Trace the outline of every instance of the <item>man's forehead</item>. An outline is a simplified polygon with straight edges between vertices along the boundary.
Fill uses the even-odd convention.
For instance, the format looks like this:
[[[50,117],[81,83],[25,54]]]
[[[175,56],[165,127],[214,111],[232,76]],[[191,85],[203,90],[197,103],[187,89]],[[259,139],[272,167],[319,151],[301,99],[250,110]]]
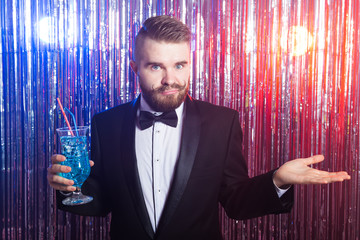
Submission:
[[[151,40],[144,44],[143,49],[142,47],[141,52],[142,58],[146,58],[143,60],[149,61],[160,62],[170,60],[174,62],[179,62],[188,61],[190,56],[190,48],[188,44],[189,43],[184,42],[176,43],[172,43],[160,41],[155,41]]]

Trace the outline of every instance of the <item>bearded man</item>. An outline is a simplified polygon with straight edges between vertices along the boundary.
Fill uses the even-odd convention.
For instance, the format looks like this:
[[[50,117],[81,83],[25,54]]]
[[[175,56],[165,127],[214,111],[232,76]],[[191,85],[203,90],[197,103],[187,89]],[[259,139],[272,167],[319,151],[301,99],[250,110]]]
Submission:
[[[138,77],[141,93],[135,100],[94,115],[91,125],[91,162],[92,168],[90,176],[84,184],[82,189],[85,194],[92,196],[94,200],[88,204],[77,206],[65,206],[60,202],[64,197],[60,191],[74,191],[73,181],[60,177],[59,172],[70,172],[71,168],[58,164],[66,158],[58,154],[52,156],[52,164],[48,170],[48,179],[51,186],[57,190],[58,208],[82,215],[104,216],[111,212],[111,239],[151,239],[178,240],[222,239],[219,223],[218,202],[223,206],[228,216],[235,219],[244,219],[257,217],[267,214],[290,212],[293,201],[293,184],[316,184],[327,183],[349,179],[346,172],[331,173],[310,168],[308,165],[322,161],[324,156],[315,156],[305,159],[297,159],[286,163],[278,169],[252,178],[248,178],[247,167],[242,150],[242,134],[237,111],[193,99],[188,94],[191,67],[190,46],[191,34],[187,26],[178,20],[168,16],[157,16],[146,20],[136,38],[134,59],[129,64]]]

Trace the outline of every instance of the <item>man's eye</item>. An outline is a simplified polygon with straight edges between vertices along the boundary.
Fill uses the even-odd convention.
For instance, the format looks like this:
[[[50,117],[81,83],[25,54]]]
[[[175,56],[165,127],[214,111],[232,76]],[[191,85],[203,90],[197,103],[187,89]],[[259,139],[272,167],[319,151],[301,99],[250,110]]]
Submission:
[[[184,66],[182,64],[178,64],[177,66],[176,64],[176,69],[182,69]]]
[[[150,68],[153,70],[159,70],[160,68],[160,66],[156,65],[154,65]]]

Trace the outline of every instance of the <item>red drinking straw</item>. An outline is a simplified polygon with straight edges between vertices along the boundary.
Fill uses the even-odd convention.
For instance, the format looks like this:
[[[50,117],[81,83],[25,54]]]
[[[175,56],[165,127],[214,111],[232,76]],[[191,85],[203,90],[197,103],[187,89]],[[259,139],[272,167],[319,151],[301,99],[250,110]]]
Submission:
[[[70,131],[72,136],[74,136],[74,134],[72,130],[69,122],[67,118],[62,105],[59,98],[57,98],[57,100],[59,104],[61,110],[67,125]]]

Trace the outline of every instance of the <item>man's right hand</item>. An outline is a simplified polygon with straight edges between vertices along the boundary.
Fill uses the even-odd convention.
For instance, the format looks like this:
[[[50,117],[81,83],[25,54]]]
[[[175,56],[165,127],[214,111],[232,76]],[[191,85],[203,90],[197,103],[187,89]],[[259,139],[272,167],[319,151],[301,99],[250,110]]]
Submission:
[[[51,156],[51,164],[48,168],[47,178],[50,186],[56,190],[65,191],[75,191],[77,189],[73,186],[74,182],[74,181],[64,178],[59,176],[59,173],[67,173],[71,171],[71,167],[59,164],[62,162],[66,160],[66,159],[65,155],[55,154]],[[91,168],[94,164],[95,163],[91,160],[89,160]]]
[[[58,190],[63,191],[67,191],[72,192],[70,191],[74,191],[77,189],[73,186],[74,182],[74,181],[59,176],[59,173],[67,173],[71,171],[71,167],[59,164],[62,162],[66,160],[66,156],[58,154],[55,154],[51,156],[51,164],[48,168],[47,178],[50,186],[55,189]]]

